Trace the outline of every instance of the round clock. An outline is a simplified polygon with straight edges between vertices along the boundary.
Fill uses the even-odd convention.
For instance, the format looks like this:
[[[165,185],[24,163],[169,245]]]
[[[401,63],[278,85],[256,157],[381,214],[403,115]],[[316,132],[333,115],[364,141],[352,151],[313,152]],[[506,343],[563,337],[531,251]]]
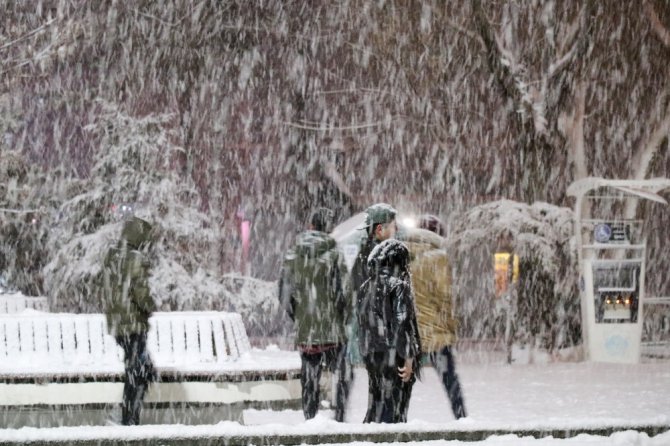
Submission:
[[[612,231],[611,227],[607,224],[602,223],[595,226],[594,231],[594,238],[596,242],[601,243],[606,243],[610,240],[612,235]]]

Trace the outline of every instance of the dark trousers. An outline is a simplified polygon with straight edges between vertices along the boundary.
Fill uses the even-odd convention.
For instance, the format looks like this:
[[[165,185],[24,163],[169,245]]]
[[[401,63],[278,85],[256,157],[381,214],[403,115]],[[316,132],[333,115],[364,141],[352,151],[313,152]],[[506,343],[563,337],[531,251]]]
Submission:
[[[318,408],[320,399],[319,384],[323,365],[333,374],[336,381],[335,396],[335,420],[340,422],[344,421],[350,386],[353,376],[353,372],[347,358],[347,351],[346,344],[341,344],[320,353],[301,353],[302,364],[301,369],[302,403],[303,412],[306,419],[315,418]]]
[[[439,351],[429,353],[430,360],[442,381],[451,404],[453,414],[456,419],[466,417],[466,415],[461,388],[455,368],[455,362],[449,346],[445,346]]]
[[[409,382],[403,382],[398,374],[398,367],[405,365],[403,360],[393,353],[392,357],[386,352],[374,352],[363,357],[368,375],[368,408],[363,423],[369,423],[373,422],[380,423],[398,423],[407,421],[407,413],[415,376],[413,375]]]
[[[154,368],[148,353],[146,345],[147,333],[134,333],[119,336],[115,339],[124,351],[124,363],[125,367],[124,384],[122,408],[122,425],[139,425],[141,408],[144,396],[150,382],[154,380],[155,376]]]

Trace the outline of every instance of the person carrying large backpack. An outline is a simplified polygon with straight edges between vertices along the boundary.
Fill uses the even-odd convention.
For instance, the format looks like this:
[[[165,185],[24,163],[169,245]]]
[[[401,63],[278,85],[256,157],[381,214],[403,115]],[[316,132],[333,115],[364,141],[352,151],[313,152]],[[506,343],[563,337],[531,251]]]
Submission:
[[[457,373],[453,349],[457,339],[457,322],[453,316],[452,301],[452,274],[445,246],[445,241],[441,234],[441,226],[439,220],[432,216],[423,216],[419,222],[419,228],[410,229],[403,234],[402,240],[408,247],[412,260],[410,266],[412,273],[412,283],[415,294],[418,327],[422,342],[423,349],[442,382],[450,402],[454,417],[458,419],[466,416],[463,394]]]
[[[108,330],[123,350],[125,371],[122,410],[122,425],[139,425],[143,398],[148,386],[155,378],[154,368],[147,350],[147,334],[149,326],[149,318],[156,306],[151,296],[148,282],[150,265],[149,252],[152,246],[152,225],[146,221],[131,215],[124,223],[120,240],[115,246],[109,249],[104,261],[103,276],[103,296]]]
[[[289,250],[285,256],[279,284],[279,302],[294,322],[296,330],[296,345],[301,357],[302,406],[305,419],[316,417],[319,403],[319,382],[323,364],[332,372],[336,380],[335,405],[335,421],[344,421],[352,373],[351,366],[347,359],[347,326],[352,310],[353,300],[349,290],[347,272],[343,256],[332,237],[326,233],[332,224],[332,211],[322,207],[312,214],[307,230],[298,235],[294,247]]]

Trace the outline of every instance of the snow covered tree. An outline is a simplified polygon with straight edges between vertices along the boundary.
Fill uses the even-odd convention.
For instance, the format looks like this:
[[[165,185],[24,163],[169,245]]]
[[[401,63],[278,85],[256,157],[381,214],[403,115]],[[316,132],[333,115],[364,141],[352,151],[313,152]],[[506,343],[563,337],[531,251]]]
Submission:
[[[45,192],[49,189],[44,173],[30,166],[20,153],[9,150],[0,143],[0,275],[3,275],[10,287],[15,288],[27,295],[41,295],[43,291],[42,268],[46,262],[46,244],[49,225],[50,209],[50,198],[55,197]]]
[[[0,275],[4,277],[10,287],[15,288],[27,295],[41,295],[43,291],[42,268],[46,262],[46,244],[51,210],[58,200],[57,195],[53,193],[52,174],[50,179],[45,172],[34,165],[19,151],[14,149],[14,135],[21,121],[17,105],[13,103],[9,94],[0,92]]]
[[[102,262],[108,248],[118,240],[122,224],[118,215],[118,206],[131,205],[136,215],[153,223],[157,236],[153,253],[150,283],[152,296],[161,310],[220,310],[241,312],[251,335],[274,334],[279,330],[278,304],[274,296],[274,284],[232,275],[221,275],[219,250],[222,245],[219,230],[209,217],[200,211],[200,197],[190,176],[180,176],[172,164],[182,149],[172,143],[174,136],[173,116],[167,115],[150,115],[143,117],[131,117],[112,104],[100,102],[95,121],[86,130],[101,144],[89,178],[68,181],[69,188],[49,235],[50,262],[45,267],[45,286],[52,311],[98,312],[102,310],[99,291]]]
[[[619,178],[670,175],[670,160],[667,151],[670,4],[662,0],[631,2],[492,0],[475,2],[409,1],[283,2],[100,2],[75,0],[54,2],[1,2],[0,12],[0,94],[7,94],[23,117],[6,133],[13,146],[32,162],[87,178],[95,161],[98,143],[82,130],[96,114],[96,97],[117,103],[131,116],[174,113],[174,144],[181,147],[174,168],[192,177],[203,203],[201,210],[222,225],[231,255],[237,231],[234,217],[239,209],[251,210],[251,273],[257,278],[276,279],[281,256],[302,224],[308,208],[322,192],[325,177],[334,177],[351,192],[352,213],[376,201],[440,215],[445,221],[481,202],[507,198],[529,203],[537,200],[566,205],[565,189],[572,180],[587,175]],[[331,160],[330,140],[341,141],[341,162],[336,170],[326,166]]]
[[[107,247],[119,237],[120,221],[117,208],[122,205],[134,206],[136,213],[156,226],[158,235],[151,286],[160,308],[180,309],[198,306],[201,299],[208,299],[218,291],[211,274],[218,269],[214,263],[217,234],[208,217],[199,211],[200,199],[197,191],[188,177],[181,179],[170,164],[181,149],[172,143],[171,117],[167,115],[151,115],[139,118],[129,116],[111,104],[100,102],[96,119],[86,130],[100,142],[97,159],[88,178],[71,181],[71,193],[60,209],[59,218],[50,235],[50,247],[54,255],[46,270],[47,285],[53,309],[99,311],[96,279]]]
[[[503,200],[474,207],[456,221],[449,244],[449,250],[454,262],[454,277],[457,317],[461,324],[461,337],[475,340],[502,339],[507,329],[508,342],[518,342],[551,350],[574,345],[580,341],[580,311],[577,284],[578,275],[576,253],[572,242],[573,228],[573,215],[570,209],[543,203],[529,205],[507,200]],[[493,260],[497,249],[509,250],[519,257],[519,280],[506,296],[495,298]]]

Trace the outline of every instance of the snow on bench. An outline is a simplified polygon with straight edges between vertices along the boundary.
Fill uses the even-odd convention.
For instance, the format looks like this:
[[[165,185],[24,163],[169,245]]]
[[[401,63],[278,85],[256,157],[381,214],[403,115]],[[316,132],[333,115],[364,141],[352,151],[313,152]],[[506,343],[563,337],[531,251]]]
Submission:
[[[57,377],[80,376],[101,377],[123,373],[123,353],[114,340],[107,332],[105,315],[99,314],[31,313],[0,315],[0,377]],[[174,312],[170,313],[155,313],[150,319],[150,330],[148,336],[148,347],[155,365],[159,371],[177,372],[184,374],[207,374],[239,370],[231,365],[243,355],[249,353],[251,349],[240,315],[233,313],[211,312]]]
[[[148,336],[148,348],[159,376],[158,382],[151,385],[145,399],[145,406],[168,410],[159,416],[149,411],[142,417],[154,422],[206,423],[241,417],[241,409],[248,407],[300,407],[300,359],[297,352],[275,351],[252,351],[240,314],[220,312],[168,312],[152,314]],[[107,332],[105,315],[99,314],[77,314],[24,312],[13,314],[0,314],[0,395],[0,408],[15,413],[10,421],[8,413],[0,414],[0,424],[18,426],[35,424],[35,408],[45,407],[72,408],[107,408],[120,405],[122,397],[124,367],[122,350]],[[192,419],[180,418],[175,406],[213,406],[210,416],[194,415],[191,409],[185,411]],[[100,413],[83,424],[99,424],[105,421]],[[62,422],[52,420],[39,425]]]
[[[40,311],[48,311],[48,303],[46,297],[32,297],[26,296],[21,293],[15,293],[11,294],[0,294],[0,314],[18,313],[28,309]]]
[[[169,369],[195,373],[201,372],[208,373],[223,371],[226,365],[238,359],[243,355],[250,353],[251,349],[247,335],[240,315],[236,313],[206,312],[183,312],[179,313],[156,313],[150,320],[150,331],[148,335],[148,347],[157,368],[165,370]]]

